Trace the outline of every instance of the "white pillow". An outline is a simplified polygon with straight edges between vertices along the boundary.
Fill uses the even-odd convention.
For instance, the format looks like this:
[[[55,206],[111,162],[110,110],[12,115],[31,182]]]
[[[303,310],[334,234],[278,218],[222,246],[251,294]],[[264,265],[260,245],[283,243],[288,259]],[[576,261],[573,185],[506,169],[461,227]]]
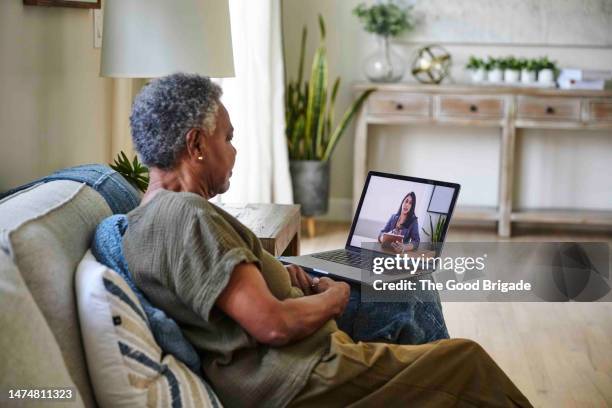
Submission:
[[[76,286],[79,315],[88,368],[97,401],[101,407],[221,407],[221,404],[210,386],[197,376],[186,366],[171,355],[162,356],[162,351],[156,343],[150,330],[146,316],[137,298],[122,277],[97,261],[88,250],[78,267],[76,275]]]

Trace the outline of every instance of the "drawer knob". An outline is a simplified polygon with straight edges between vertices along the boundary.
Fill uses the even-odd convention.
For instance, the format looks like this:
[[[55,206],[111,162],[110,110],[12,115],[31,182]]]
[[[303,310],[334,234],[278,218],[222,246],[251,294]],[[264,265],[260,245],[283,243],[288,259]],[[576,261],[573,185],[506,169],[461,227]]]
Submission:
[[[404,107],[402,103],[397,103],[396,105],[396,109],[399,110],[403,110]]]
[[[470,112],[476,112],[478,111],[478,107],[476,105],[472,104],[469,108]]]
[[[546,109],[546,113],[549,114],[553,114],[555,113],[555,109],[553,107],[549,106]]]

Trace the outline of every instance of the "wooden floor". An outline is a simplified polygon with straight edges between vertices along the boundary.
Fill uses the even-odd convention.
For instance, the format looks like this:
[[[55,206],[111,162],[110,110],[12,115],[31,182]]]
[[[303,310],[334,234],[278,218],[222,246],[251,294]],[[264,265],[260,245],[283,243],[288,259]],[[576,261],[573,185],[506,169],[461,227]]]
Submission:
[[[536,407],[612,407],[612,303],[463,303],[447,302],[442,305],[451,337],[471,338],[481,344]],[[350,225],[343,223],[317,222],[317,237],[308,239],[304,232],[301,244],[301,254],[344,247]],[[608,232],[581,233],[537,230],[520,232],[511,239],[517,241],[604,241],[612,243],[612,234]],[[449,232],[447,241],[494,241],[499,239],[493,229],[476,229],[472,227],[454,227]]]

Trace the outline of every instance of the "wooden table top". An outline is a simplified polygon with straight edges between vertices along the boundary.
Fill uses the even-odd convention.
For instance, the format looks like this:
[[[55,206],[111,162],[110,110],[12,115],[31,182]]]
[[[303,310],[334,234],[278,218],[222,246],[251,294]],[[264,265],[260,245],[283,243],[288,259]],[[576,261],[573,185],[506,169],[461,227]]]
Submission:
[[[574,89],[570,90],[551,87],[527,87],[518,85],[492,84],[472,84],[468,83],[450,84],[441,84],[437,85],[412,82],[384,83],[356,82],[352,84],[355,91],[361,91],[373,88],[379,91],[398,92],[447,93],[473,93],[496,94],[509,94],[543,96],[565,96],[588,97],[612,97],[612,90],[584,90]]]
[[[224,203],[219,205],[223,209],[235,217],[242,223],[254,232],[256,236],[260,239],[264,248],[274,255],[279,256],[288,248],[292,240],[296,239],[296,246],[299,242],[300,224],[300,205],[264,204],[234,204]],[[299,247],[291,249],[294,251],[299,251]]]

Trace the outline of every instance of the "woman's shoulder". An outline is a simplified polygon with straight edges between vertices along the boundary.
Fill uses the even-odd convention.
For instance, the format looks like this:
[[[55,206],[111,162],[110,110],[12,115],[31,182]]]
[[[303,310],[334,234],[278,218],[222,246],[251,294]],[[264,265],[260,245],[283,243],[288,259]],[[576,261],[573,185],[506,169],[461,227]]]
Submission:
[[[174,192],[166,190],[162,190],[157,193],[147,202],[136,208],[127,214],[128,222],[128,229],[136,225],[143,227],[150,225],[154,225],[169,230],[171,226],[177,226],[192,222],[207,216],[214,216],[214,210],[212,205],[205,199],[197,194],[185,192]]]
[[[160,190],[150,201],[139,208],[144,211],[166,212],[179,215],[182,213],[192,211],[202,211],[206,212],[213,211],[213,206],[203,197],[194,193],[188,192],[177,192],[166,190]]]

